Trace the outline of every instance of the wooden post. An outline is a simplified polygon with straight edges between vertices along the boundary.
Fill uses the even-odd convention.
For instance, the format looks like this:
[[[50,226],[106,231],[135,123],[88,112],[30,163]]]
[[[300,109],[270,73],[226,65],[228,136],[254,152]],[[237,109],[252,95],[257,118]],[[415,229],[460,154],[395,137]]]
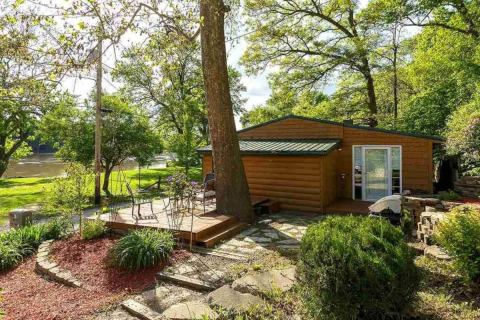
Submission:
[[[95,204],[100,204],[101,200],[101,152],[102,130],[102,117],[101,113],[102,103],[102,85],[103,69],[102,62],[103,48],[101,35],[100,34],[97,49],[97,59],[96,82],[96,101],[95,124]]]

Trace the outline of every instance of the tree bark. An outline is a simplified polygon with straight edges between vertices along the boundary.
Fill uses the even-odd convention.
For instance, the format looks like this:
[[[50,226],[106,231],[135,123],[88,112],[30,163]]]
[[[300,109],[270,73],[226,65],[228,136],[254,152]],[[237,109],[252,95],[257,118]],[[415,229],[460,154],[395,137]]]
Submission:
[[[374,80],[372,75],[370,66],[367,58],[363,58],[361,71],[366,81],[367,92],[367,96],[368,100],[367,102],[370,114],[370,118],[366,120],[368,120],[369,126],[374,127],[378,126],[378,122],[376,118],[377,112],[377,105],[375,89]]]
[[[207,101],[208,117],[213,158],[216,175],[216,182],[217,212],[227,214],[234,214],[242,221],[249,222],[253,221],[253,210],[251,204],[248,186],[241,157],[235,124],[232,104],[229,87],[224,29],[224,15],[228,10],[222,0],[200,0],[200,14],[202,18],[201,32],[202,66]]]
[[[100,35],[97,50],[97,59],[96,82],[96,102],[95,125],[95,195],[95,204],[100,204],[101,200],[101,192],[100,188],[101,180],[101,149],[102,127],[102,117],[101,113],[102,103],[101,99],[102,97],[102,79],[103,75],[102,56],[103,55],[102,40]]]
[[[105,171],[105,172],[102,189],[107,195],[110,194],[109,191],[109,182],[111,174],[113,170],[113,166],[106,166]]]

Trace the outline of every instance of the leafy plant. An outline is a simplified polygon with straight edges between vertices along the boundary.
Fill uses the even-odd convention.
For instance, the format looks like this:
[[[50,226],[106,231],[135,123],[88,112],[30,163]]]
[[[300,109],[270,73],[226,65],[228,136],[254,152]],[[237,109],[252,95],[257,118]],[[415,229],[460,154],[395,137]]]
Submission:
[[[106,231],[107,230],[105,222],[99,219],[94,219],[96,220],[88,220],[85,224],[81,235],[84,240],[92,239],[101,237]]]
[[[66,177],[57,178],[54,182],[50,194],[48,206],[49,206],[62,213],[65,217],[71,221],[73,216],[76,215],[79,217],[80,234],[82,232],[83,222],[83,208],[88,205],[90,193],[90,185],[92,178],[92,171],[88,168],[79,163],[70,163],[65,167]]]
[[[55,219],[47,223],[25,226],[25,227],[8,231],[0,234],[0,270],[11,268],[19,263],[26,257],[32,254],[37,249],[41,242],[50,239],[57,239],[62,237],[69,232],[69,223],[64,220],[66,219]]]
[[[154,230],[155,229],[142,229],[140,230],[134,230],[119,240],[112,249],[110,253],[113,264],[119,267],[134,270],[136,270],[156,265],[167,260],[171,253],[175,244],[173,236],[170,232]]]
[[[480,209],[471,206],[465,205],[453,208],[446,217],[440,224],[435,235],[435,239],[441,247],[443,247],[455,259],[455,263],[460,273],[464,274],[470,281],[476,281],[480,279]]]
[[[438,194],[438,198],[443,201],[452,201],[460,199],[460,195],[455,192],[456,191],[450,190],[448,191],[440,191]]]
[[[317,224],[310,226],[302,240],[299,271],[301,275],[301,284],[306,307],[314,318],[338,319],[383,319],[388,315],[399,315],[414,297],[420,281],[420,274],[414,263],[414,254],[404,241],[404,236],[400,230],[382,219],[373,219],[365,217],[338,217],[329,217]]]

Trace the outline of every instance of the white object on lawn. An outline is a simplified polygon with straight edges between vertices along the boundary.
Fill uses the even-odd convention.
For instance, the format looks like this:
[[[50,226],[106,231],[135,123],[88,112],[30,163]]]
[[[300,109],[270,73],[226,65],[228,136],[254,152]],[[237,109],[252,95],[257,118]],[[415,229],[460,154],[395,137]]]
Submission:
[[[370,212],[379,213],[386,209],[389,209],[395,213],[400,214],[401,212],[401,208],[402,196],[400,195],[390,195],[392,196],[387,196],[380,199],[370,206],[369,207]]]

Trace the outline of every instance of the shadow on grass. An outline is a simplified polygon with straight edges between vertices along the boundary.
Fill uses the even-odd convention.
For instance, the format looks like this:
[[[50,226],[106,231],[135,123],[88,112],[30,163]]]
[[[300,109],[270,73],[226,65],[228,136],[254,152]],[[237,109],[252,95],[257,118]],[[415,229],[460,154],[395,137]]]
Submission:
[[[49,183],[53,181],[53,178],[1,178],[0,181],[0,188],[24,187],[40,185]],[[25,182],[29,180],[32,180],[29,182]]]

